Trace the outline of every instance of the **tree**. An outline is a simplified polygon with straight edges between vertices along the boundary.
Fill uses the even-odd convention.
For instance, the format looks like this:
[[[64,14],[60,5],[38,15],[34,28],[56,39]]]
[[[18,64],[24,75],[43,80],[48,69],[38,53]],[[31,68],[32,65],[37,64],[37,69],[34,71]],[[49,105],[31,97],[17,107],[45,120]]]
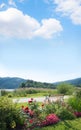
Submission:
[[[25,82],[21,83],[20,87],[23,88],[25,88],[25,83],[23,83]]]
[[[58,93],[63,94],[67,94],[65,95],[69,94],[69,95],[73,93],[74,89],[73,85],[68,84],[64,83],[63,83],[59,85],[58,84],[57,89]]]

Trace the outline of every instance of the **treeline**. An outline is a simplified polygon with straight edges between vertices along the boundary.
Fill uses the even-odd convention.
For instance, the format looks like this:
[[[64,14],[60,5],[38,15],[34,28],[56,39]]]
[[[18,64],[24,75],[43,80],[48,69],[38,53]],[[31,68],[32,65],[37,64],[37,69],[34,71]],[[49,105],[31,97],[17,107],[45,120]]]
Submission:
[[[44,83],[31,80],[27,80],[27,82],[23,83],[25,82],[21,83],[22,84],[18,87],[23,88],[32,88],[30,87],[35,88],[48,88],[55,89],[56,87],[57,86],[51,83]]]

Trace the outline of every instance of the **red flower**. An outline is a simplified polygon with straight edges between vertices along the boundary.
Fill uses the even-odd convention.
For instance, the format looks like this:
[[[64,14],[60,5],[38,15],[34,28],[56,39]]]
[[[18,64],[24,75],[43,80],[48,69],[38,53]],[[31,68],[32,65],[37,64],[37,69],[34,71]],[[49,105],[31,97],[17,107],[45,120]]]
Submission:
[[[23,111],[26,113],[28,113],[29,109],[28,107],[22,107]]]
[[[26,111],[30,109],[27,107],[24,108],[25,112]]]
[[[29,119],[29,123],[31,123],[32,125],[33,121],[32,118],[30,121]]]

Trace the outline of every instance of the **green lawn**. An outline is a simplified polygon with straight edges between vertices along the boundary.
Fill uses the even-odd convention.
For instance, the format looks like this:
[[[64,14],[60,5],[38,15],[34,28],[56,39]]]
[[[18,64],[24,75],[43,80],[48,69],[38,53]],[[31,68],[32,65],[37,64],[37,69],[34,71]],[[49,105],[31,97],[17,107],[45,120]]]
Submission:
[[[79,118],[74,120],[69,121],[71,120],[67,121],[62,121],[55,125],[44,127],[40,128],[36,128],[33,130],[81,130],[81,118]]]

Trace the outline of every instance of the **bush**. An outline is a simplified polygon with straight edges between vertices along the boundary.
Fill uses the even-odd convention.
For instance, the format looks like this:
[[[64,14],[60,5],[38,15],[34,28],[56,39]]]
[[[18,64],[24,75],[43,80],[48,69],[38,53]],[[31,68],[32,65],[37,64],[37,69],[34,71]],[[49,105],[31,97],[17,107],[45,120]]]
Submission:
[[[68,99],[68,103],[74,110],[75,111],[81,112],[81,98],[73,97]]]
[[[11,102],[12,101],[6,98],[1,97],[0,100],[0,126],[1,130],[9,130],[9,129],[17,127],[18,125],[22,125],[23,124],[23,120],[24,120],[22,116],[20,114],[20,110],[16,108],[16,106]]]
[[[5,96],[10,92],[4,91],[6,90],[1,90],[1,96]]]
[[[68,95],[68,94],[71,95],[73,93],[74,89],[73,85],[68,84],[64,83],[63,83],[59,85],[58,84],[57,89],[58,93]]]
[[[46,115],[53,113],[56,111],[56,104],[54,103],[48,103],[50,104],[46,104],[44,108],[44,111]]]
[[[81,98],[81,89],[79,90],[77,90],[75,94],[75,95],[77,98]]]
[[[11,93],[7,95],[9,98],[13,97],[13,95]]]
[[[56,113],[60,119],[65,120],[69,120],[70,118],[70,120],[75,118],[74,114],[66,109],[66,108],[61,107],[61,108],[58,109]]]

